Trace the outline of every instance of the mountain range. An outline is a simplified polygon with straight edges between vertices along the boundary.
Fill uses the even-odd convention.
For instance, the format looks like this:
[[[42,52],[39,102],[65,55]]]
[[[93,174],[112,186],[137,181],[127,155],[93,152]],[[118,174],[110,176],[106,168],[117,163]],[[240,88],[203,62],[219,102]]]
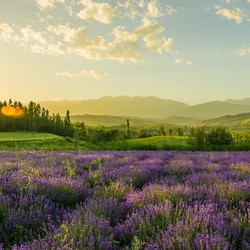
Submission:
[[[207,119],[210,119],[228,115],[236,115],[242,113],[246,113],[250,112],[250,98],[246,98],[242,100],[229,99],[225,101],[215,101],[194,105],[188,105],[185,103],[167,99],[163,99],[152,96],[145,97],[137,96],[133,97],[123,96],[115,97],[105,96],[98,99],[88,100],[73,100],[51,101],[40,101],[40,105],[46,108],[52,113],[59,113],[64,116],[69,109],[71,115],[83,115],[87,114],[92,115],[105,115],[110,116],[133,117],[162,120],[169,123],[191,123]]]

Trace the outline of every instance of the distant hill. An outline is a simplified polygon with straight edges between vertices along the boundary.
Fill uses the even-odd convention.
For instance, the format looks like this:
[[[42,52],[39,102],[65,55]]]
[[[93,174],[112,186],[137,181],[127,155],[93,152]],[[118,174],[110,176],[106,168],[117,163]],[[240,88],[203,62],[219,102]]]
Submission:
[[[102,125],[107,127],[110,126],[126,125],[127,123],[127,119],[129,119],[131,124],[132,125],[136,125],[148,123],[157,123],[158,120],[142,118],[126,116],[119,116],[99,115],[92,115],[86,114],[84,115],[77,115],[71,116],[71,121],[74,122],[78,121],[83,122],[88,126],[93,126]]]
[[[202,104],[200,104],[189,107],[178,113],[176,115],[184,117],[189,117],[203,119],[209,119],[219,117],[226,115],[235,115],[240,113],[249,112],[250,112],[250,106],[246,105],[239,104],[235,104],[218,101],[212,101],[214,102],[209,102]]]
[[[229,99],[225,101],[226,103],[237,104],[246,105],[250,106],[250,98],[244,98],[246,99],[237,100],[233,99]]]
[[[162,120],[162,122],[170,124],[183,125],[193,125],[199,121],[201,120],[197,118],[187,117],[173,116],[169,116],[171,117],[168,117]]]
[[[132,116],[146,118],[163,118],[177,112],[179,112],[188,107],[188,105],[184,103],[171,100],[167,100],[155,97],[139,97],[141,96],[131,97],[126,96],[112,97],[106,96],[101,98],[93,100],[86,100],[72,101],[68,100],[60,101],[43,101],[39,102],[42,106],[48,109],[53,113],[60,113],[61,115],[65,115],[67,109],[69,109],[71,115],[80,115],[87,114],[100,115],[123,116]]]
[[[116,124],[125,118],[122,117],[138,117],[150,120],[161,120],[161,122],[183,125],[189,125],[200,120],[210,119],[227,115],[233,115],[250,112],[250,98],[246,98],[242,100],[237,100],[229,99],[225,102],[221,101],[216,101],[190,106],[184,103],[172,100],[158,98],[153,96],[143,97],[139,96],[131,97],[126,96],[112,97],[106,96],[98,99],[88,100],[74,100],[52,101],[44,101],[38,102],[44,107],[48,109],[52,113],[60,113],[61,116],[65,115],[67,110],[70,110],[70,116],[88,114],[93,115],[118,116],[121,118],[105,117],[105,121],[109,120],[113,122],[115,118],[117,120],[115,123]],[[95,118],[98,119],[104,120],[104,117]]]
[[[238,127],[250,127],[250,113],[245,113],[236,115],[233,116],[229,115],[213,119],[205,120],[198,123],[197,125],[217,126]]]

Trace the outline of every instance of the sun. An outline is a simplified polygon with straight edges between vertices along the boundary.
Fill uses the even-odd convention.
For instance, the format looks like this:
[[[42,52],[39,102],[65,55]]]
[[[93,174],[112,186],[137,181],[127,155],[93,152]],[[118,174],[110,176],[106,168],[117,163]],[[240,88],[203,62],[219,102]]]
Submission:
[[[19,107],[7,106],[3,106],[1,109],[1,113],[6,116],[9,117],[15,118],[19,118],[23,116],[24,115],[24,111],[20,108]]]

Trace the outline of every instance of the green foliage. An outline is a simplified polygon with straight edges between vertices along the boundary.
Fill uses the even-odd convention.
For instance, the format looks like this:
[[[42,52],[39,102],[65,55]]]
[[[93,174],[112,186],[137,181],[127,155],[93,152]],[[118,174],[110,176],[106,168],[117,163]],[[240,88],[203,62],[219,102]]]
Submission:
[[[87,135],[86,127],[84,123],[85,122],[76,122],[74,125],[74,130],[76,135],[77,133],[78,138],[81,140],[85,140]]]
[[[204,150],[206,145],[206,135],[205,128],[203,127],[201,127],[199,128],[194,131],[192,131],[193,137],[190,137],[188,141],[192,148],[196,150]]]
[[[8,205],[4,204],[6,205],[0,204],[0,222],[1,224],[4,220],[8,212]]]
[[[183,136],[184,134],[182,129],[180,128],[178,128],[178,136]]]
[[[198,127],[194,132],[192,129],[192,137],[191,135],[188,141],[192,148],[192,149],[197,150],[223,150],[229,148],[230,148],[230,146],[233,142],[233,138],[230,132],[227,131],[226,128],[222,127],[213,127],[210,131],[206,131],[205,127]]]
[[[173,135],[173,131],[170,127],[169,132],[169,136],[172,136]]]
[[[23,225],[16,225],[16,226],[13,230],[12,234],[10,236],[10,242],[14,242],[18,243],[24,238],[28,231]]]
[[[119,132],[117,129],[113,129],[109,130],[103,127],[103,126],[99,126],[95,128],[89,128],[87,131],[86,140],[90,142],[97,143],[106,142],[117,141],[119,138]]]
[[[98,198],[113,198],[119,201],[120,201],[124,200],[126,193],[132,188],[120,180],[116,180],[118,181],[112,182],[107,186],[108,185],[100,186],[95,189],[95,193],[94,193],[93,197]]]
[[[159,136],[165,136],[166,134],[164,128],[164,126],[162,125],[159,130]]]
[[[138,250],[143,249],[143,248],[145,244],[146,243],[144,243],[135,235],[132,241],[131,246],[131,250]]]
[[[233,139],[231,134],[223,127],[219,127],[215,128],[212,128],[212,131],[207,134],[206,137],[206,143],[213,149],[219,149],[224,146],[229,145],[232,143]]]
[[[3,114],[0,114],[0,131],[7,132],[21,131],[38,132],[43,132],[52,133],[57,135],[68,136],[72,136],[74,131],[71,125],[69,113],[68,110],[66,116],[64,122],[59,114],[55,114],[49,115],[49,111],[34,102],[30,101],[27,107],[20,102],[14,101],[13,103],[11,99],[8,102],[10,106],[17,107],[23,110],[24,114],[23,116],[17,119],[16,118],[4,116]],[[7,104],[5,100],[4,102],[0,102],[0,109]]]
[[[67,111],[66,116],[64,119],[64,124],[66,127],[70,127],[71,123],[70,117],[70,113],[68,109]]]
[[[131,135],[130,134],[130,121],[131,120],[127,119],[127,125],[125,137],[127,139],[129,139]]]

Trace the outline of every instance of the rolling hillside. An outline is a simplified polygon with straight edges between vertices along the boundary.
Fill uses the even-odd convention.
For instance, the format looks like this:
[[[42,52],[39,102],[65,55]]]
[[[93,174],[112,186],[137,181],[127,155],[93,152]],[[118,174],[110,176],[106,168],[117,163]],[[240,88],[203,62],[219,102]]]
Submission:
[[[201,120],[197,118],[187,117],[175,116],[172,116],[168,117],[162,120],[162,123],[174,124],[183,126],[188,125],[193,125],[197,123],[197,122]]]
[[[129,119],[131,124],[134,125],[136,125],[148,123],[157,123],[158,120],[142,118],[127,116],[120,116],[100,115],[92,115],[87,114],[83,115],[77,115],[71,116],[71,121],[73,122],[77,122],[77,121],[86,123],[84,124],[88,126],[93,126],[102,125],[107,127],[110,126],[126,125],[127,119]]]
[[[229,115],[213,119],[205,120],[201,122],[198,123],[198,125],[217,126],[238,127],[236,126],[245,127],[250,127],[250,113],[244,113],[242,114],[235,115],[233,116]]]
[[[53,134],[47,133],[29,132],[0,132],[0,142],[9,141],[28,141],[43,140],[47,140],[60,139],[60,136],[55,135]]]

